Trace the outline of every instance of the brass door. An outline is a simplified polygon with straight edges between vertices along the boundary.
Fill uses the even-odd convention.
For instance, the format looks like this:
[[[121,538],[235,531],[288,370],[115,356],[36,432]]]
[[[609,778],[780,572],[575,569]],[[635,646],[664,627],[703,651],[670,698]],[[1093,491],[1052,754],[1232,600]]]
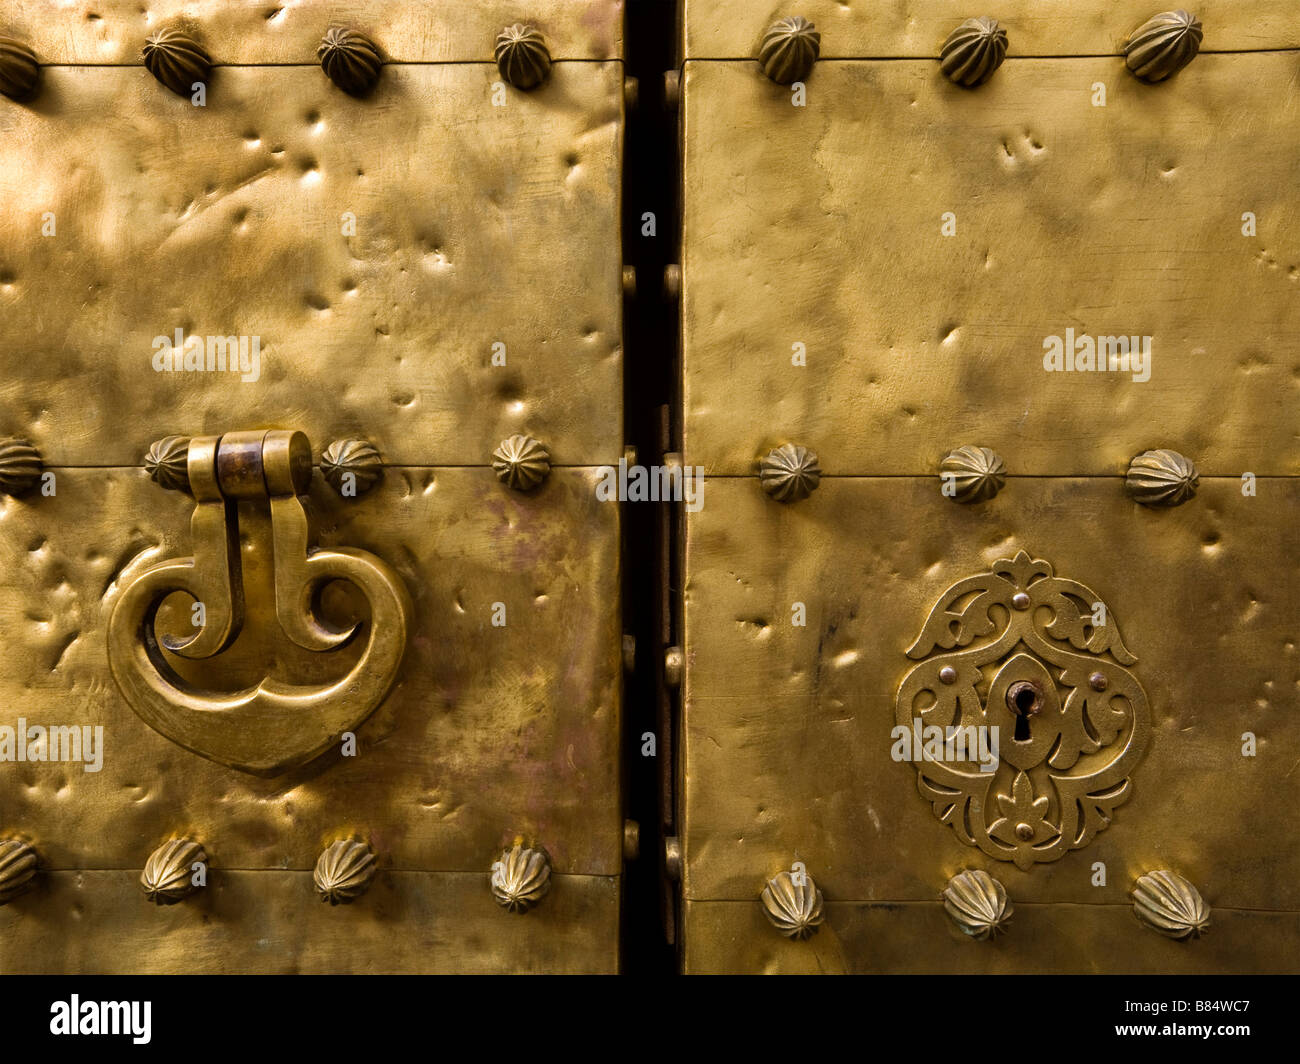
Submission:
[[[1300,23],[1283,3],[1203,3],[1194,18],[1134,2],[1008,3],[990,21],[954,2],[848,5],[813,0],[784,11],[740,1],[686,0],[681,97],[683,160],[682,306],[684,462],[708,470],[704,508],[685,515],[683,752],[677,799],[686,972],[1149,972],[1294,971],[1300,932],[1299,857],[1286,810],[1297,800],[1297,656],[1300,354],[1297,350],[1296,68]]]
[[[3,27],[40,61],[38,86],[22,100],[0,99],[4,212],[0,227],[0,348],[3,354],[0,545],[6,660],[1,832],[0,969],[7,972],[615,971],[624,832],[620,759],[619,509],[594,494],[597,471],[622,455],[620,184],[624,89],[620,3],[532,2],[525,27],[504,5],[199,2],[65,4],[14,0]],[[5,75],[23,72],[22,53],[7,44]]]

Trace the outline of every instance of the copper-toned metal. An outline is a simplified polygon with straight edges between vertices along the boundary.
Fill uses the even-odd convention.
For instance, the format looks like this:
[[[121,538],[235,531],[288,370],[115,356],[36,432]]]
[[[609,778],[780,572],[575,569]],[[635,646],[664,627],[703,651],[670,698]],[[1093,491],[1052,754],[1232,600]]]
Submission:
[[[365,34],[349,28],[332,27],[326,33],[317,51],[317,57],[325,74],[343,91],[354,96],[365,96],[374,88],[382,70],[383,60],[378,48]]]

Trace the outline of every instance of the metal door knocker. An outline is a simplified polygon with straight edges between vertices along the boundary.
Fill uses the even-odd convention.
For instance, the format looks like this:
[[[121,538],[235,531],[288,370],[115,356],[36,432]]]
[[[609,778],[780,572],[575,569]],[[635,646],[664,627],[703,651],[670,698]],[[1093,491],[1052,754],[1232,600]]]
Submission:
[[[397,574],[375,555],[355,548],[311,548],[306,511],[298,497],[307,491],[312,471],[310,442],[302,432],[271,429],[192,438],[185,452],[183,477],[196,503],[191,523],[194,556],[166,560],[143,570],[121,588],[108,627],[109,664],[118,688],[137,714],[162,735],[200,756],[256,775],[273,776],[317,757],[369,715],[389,692],[404,654],[410,609],[407,591]],[[338,680],[298,687],[267,676],[254,687],[228,693],[195,688],[177,673],[164,652],[190,659],[212,658],[228,648],[242,629],[244,606],[236,505],[239,499],[269,499],[276,617],[287,638],[305,649],[324,653],[350,644],[368,627],[365,646],[352,668]],[[369,602],[370,620],[339,631],[320,623],[314,612],[315,591],[333,579],[352,583]],[[154,624],[164,599],[180,591],[202,604],[203,623],[191,638],[159,637]]]

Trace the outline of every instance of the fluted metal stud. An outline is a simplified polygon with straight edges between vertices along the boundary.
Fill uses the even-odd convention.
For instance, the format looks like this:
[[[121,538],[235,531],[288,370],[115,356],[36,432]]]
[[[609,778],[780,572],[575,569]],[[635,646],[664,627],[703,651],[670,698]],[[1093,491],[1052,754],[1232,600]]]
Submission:
[[[1124,44],[1126,67],[1139,79],[1149,83],[1159,82],[1172,76],[1190,63],[1198,53],[1203,39],[1203,30],[1201,21],[1186,10],[1179,9],[1164,12],[1153,17],[1132,32]]]
[[[378,48],[365,34],[350,28],[332,27],[326,33],[317,51],[317,57],[324,72],[337,87],[350,95],[361,97],[367,95],[374,87],[380,77],[383,61]]]
[[[812,936],[823,921],[823,897],[810,874],[805,871],[783,871],[769,881],[762,891],[760,898],[764,911],[772,925],[784,936],[796,940],[804,940]]]
[[[158,847],[149,857],[141,874],[140,886],[147,899],[160,905],[173,903],[195,892],[200,888],[194,883],[194,864],[207,864],[208,857],[201,844],[189,838],[173,838]]]
[[[944,907],[949,916],[962,932],[980,941],[984,941],[1005,930],[1014,910],[1004,885],[983,870],[965,870],[952,877],[943,892]]]
[[[334,905],[351,902],[364,893],[370,885],[377,871],[375,854],[366,843],[348,839],[342,839],[334,842],[323,851],[316,864],[313,875],[315,889],[322,901]]]
[[[188,477],[188,452],[190,441],[189,437],[178,435],[170,435],[152,443],[145,458],[145,467],[151,479],[160,486],[164,488],[188,493],[190,489]]]
[[[763,73],[775,83],[785,85],[806,80],[811,73],[820,53],[820,34],[813,23],[800,15],[780,19],[769,27],[760,46],[759,60]]]
[[[0,905],[4,905],[24,892],[30,885],[36,873],[38,864],[38,856],[34,848],[27,842],[13,837],[0,839]]]
[[[494,55],[500,74],[508,83],[521,90],[530,90],[543,82],[551,72],[552,60],[549,50],[541,33],[532,26],[518,23],[507,27],[497,36]]]
[[[942,46],[940,55],[941,71],[954,83],[964,87],[974,87],[986,82],[1002,64],[1006,55],[1008,44],[1007,34],[992,17],[983,16],[968,19],[953,31]]]
[[[207,84],[211,71],[211,60],[205,49],[195,40],[178,29],[163,26],[147,38],[142,50],[144,65],[157,80],[174,93],[187,97],[191,95],[195,82]]]
[[[494,453],[492,464],[498,480],[515,490],[528,492],[541,483],[549,474],[551,468],[549,451],[541,442],[530,436],[514,435],[503,441]]]
[[[359,495],[369,490],[382,478],[383,473],[380,454],[369,441],[354,439],[340,439],[332,442],[324,451],[321,458],[321,471],[324,478],[338,493],[349,497]]]
[[[1208,930],[1210,923],[1210,909],[1194,886],[1183,877],[1169,870],[1158,870],[1139,877],[1132,893],[1135,914],[1143,924],[1162,935],[1179,940],[1200,936]]]
[[[0,94],[20,102],[29,100],[36,95],[40,74],[39,64],[33,50],[23,42],[11,37],[0,35]]]
[[[822,471],[816,453],[800,445],[785,444],[772,450],[760,462],[760,480],[763,490],[776,501],[793,502],[807,498],[819,485]]]
[[[1177,452],[1165,449],[1146,451],[1131,461],[1126,477],[1126,488],[1137,502],[1147,507],[1173,507],[1195,497],[1199,482],[1199,474],[1194,462]]]
[[[943,494],[960,503],[975,503],[990,499],[997,495],[1005,484],[1007,469],[1002,457],[989,448],[971,445],[963,445],[949,452],[941,461],[940,472]]]
[[[39,480],[42,472],[43,464],[39,452],[27,441],[16,439],[2,439],[0,443],[0,493],[15,496],[21,495],[31,490]]]
[[[518,840],[511,849],[503,852],[500,860],[494,864],[491,873],[491,890],[498,905],[512,913],[525,913],[537,905],[550,889],[551,870],[549,857],[544,849],[526,847]]]

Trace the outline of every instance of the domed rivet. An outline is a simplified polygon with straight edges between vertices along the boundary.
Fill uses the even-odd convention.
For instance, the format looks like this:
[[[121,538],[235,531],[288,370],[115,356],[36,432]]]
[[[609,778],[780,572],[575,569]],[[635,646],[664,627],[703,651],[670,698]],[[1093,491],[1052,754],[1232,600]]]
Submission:
[[[1090,675],[1089,680],[1090,686],[1095,690],[1099,692],[1106,690],[1109,684],[1107,677],[1103,674],[1099,672],[1095,672]]]
[[[206,866],[208,858],[201,844],[189,838],[173,838],[158,847],[149,857],[141,874],[140,885],[146,899],[160,905],[174,903],[197,891],[203,883],[203,877],[195,878],[200,871],[195,865]]]
[[[956,669],[952,666],[943,666],[939,672],[939,679],[943,684],[950,685],[956,682],[958,674]]]
[[[43,467],[42,459],[36,448],[26,441],[17,439],[2,439],[0,443],[0,493],[12,496],[19,496],[31,490],[40,479]]]
[[[36,850],[28,843],[20,839],[9,837],[0,840],[0,905],[6,904],[27,890],[36,873],[38,865],[38,856]]]
[[[762,460],[759,467],[760,479],[763,490],[774,499],[781,502],[795,502],[807,498],[819,485],[822,473],[816,453],[800,445],[784,444],[770,451]]]
[[[1188,880],[1170,870],[1160,870],[1143,875],[1137,880],[1132,894],[1135,914],[1144,925],[1164,936],[1180,940],[1200,936],[1208,930],[1210,923],[1210,909],[1196,888]]]
[[[941,48],[940,59],[942,73],[956,84],[968,88],[977,86],[988,80],[1004,61],[1008,45],[1007,33],[995,19],[985,16],[968,19],[950,34]]]
[[[1131,33],[1124,46],[1126,67],[1140,80],[1151,83],[1167,79],[1189,64],[1197,55],[1203,39],[1203,28],[1199,19],[1185,10],[1180,9],[1161,13],[1148,20]]]
[[[1126,477],[1126,488],[1138,503],[1150,507],[1179,505],[1195,496],[1199,482],[1199,472],[1191,460],[1172,450],[1158,449],[1145,452],[1131,461]]]
[[[941,493],[957,502],[964,503],[975,503],[990,499],[997,495],[1005,484],[1007,469],[1003,459],[994,451],[986,447],[963,445],[947,453],[940,464]]]
[[[503,441],[493,454],[492,466],[498,479],[512,489],[520,491],[530,491],[546,479],[551,469],[550,456],[546,447],[532,436],[514,435]]]
[[[1015,833],[1018,838],[1023,841],[1030,841],[1034,838],[1035,830],[1033,826],[1024,822],[1019,822],[1015,828]]]
[[[506,81],[517,88],[526,91],[542,83],[550,73],[552,62],[549,50],[541,33],[531,26],[520,24],[515,24],[505,28],[497,37],[494,53],[499,72]]]
[[[812,936],[823,921],[823,897],[814,880],[799,861],[788,871],[783,871],[768,881],[760,896],[765,913],[772,924],[783,936],[796,940],[804,940]]]
[[[536,906],[550,890],[551,869],[549,856],[544,849],[527,847],[517,840],[512,848],[503,852],[500,860],[494,863],[491,873],[491,887],[494,899],[500,906],[510,912],[522,914]]]
[[[324,479],[343,497],[355,497],[371,489],[383,476],[380,454],[369,441],[354,439],[342,439],[332,442],[321,455],[321,471]]]
[[[1011,597],[1011,602],[1015,609],[1023,611],[1029,609],[1031,602],[1030,596],[1024,592],[1017,592]]]
[[[950,917],[962,932],[980,941],[984,941],[1005,930],[1014,910],[1004,886],[997,880],[982,870],[966,870],[951,878],[942,895],[945,909]]]
[[[39,79],[39,64],[33,50],[23,42],[11,37],[0,35],[0,94],[23,103],[36,95]]]
[[[203,47],[195,40],[175,28],[162,27],[147,38],[143,48],[143,64],[157,80],[174,93],[187,97],[192,94],[196,83],[207,84],[211,71],[211,59]]]
[[[324,72],[337,87],[350,95],[362,98],[372,90],[379,79],[383,63],[378,47],[365,35],[353,29],[334,27],[327,31],[317,51],[317,57]]]
[[[332,905],[352,902],[367,890],[377,873],[376,856],[367,843],[349,839],[340,839],[330,844],[319,856],[313,874],[314,887],[321,900]]]
[[[820,34],[811,22],[801,16],[794,16],[778,20],[769,27],[760,46],[759,60],[763,73],[775,83],[785,85],[807,80],[820,54]]]
[[[152,480],[165,489],[188,493],[190,489],[188,474],[188,456],[190,437],[172,435],[153,442],[145,458],[145,468]]]

